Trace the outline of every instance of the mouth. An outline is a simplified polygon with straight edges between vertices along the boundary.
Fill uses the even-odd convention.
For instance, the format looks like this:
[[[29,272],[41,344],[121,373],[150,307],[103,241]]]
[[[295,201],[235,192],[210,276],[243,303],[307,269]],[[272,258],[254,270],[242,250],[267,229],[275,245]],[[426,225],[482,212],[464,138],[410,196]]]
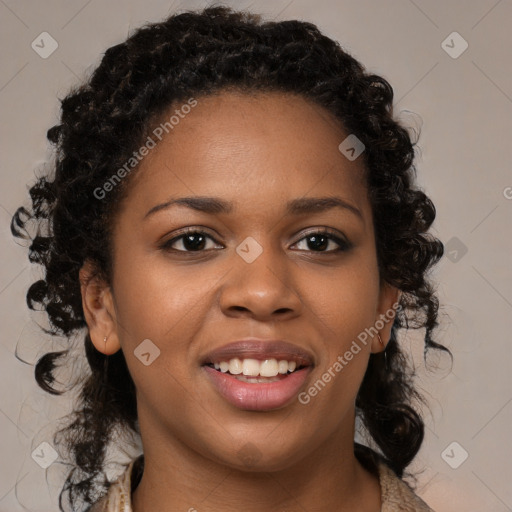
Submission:
[[[233,358],[228,361],[221,361],[205,365],[221,373],[227,374],[242,382],[253,383],[261,383],[276,382],[281,380],[292,373],[308,367],[306,364],[299,364],[295,361],[282,359],[278,360],[274,358],[260,360],[253,358],[247,358],[241,359],[237,358]]]
[[[216,391],[229,403],[239,409],[255,411],[262,411],[282,408],[290,403],[299,392],[314,365],[313,356],[306,351],[295,345],[280,340],[268,341],[251,339],[232,343],[210,353],[202,361],[202,367],[206,375]]]

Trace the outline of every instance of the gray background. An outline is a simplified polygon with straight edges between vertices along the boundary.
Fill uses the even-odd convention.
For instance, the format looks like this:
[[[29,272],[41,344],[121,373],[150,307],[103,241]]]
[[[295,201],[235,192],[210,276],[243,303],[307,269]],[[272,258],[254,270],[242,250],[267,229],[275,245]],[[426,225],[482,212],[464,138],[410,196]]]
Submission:
[[[437,512],[512,511],[512,429],[511,324],[512,310],[511,233],[512,207],[511,138],[512,90],[511,53],[512,4],[511,0],[453,1],[432,0],[346,1],[230,1],[226,4],[261,12],[269,18],[308,20],[337,40],[372,71],[386,77],[395,89],[396,111],[409,125],[422,127],[417,164],[420,184],[435,202],[438,213],[433,232],[446,244],[446,255],[434,272],[442,303],[439,339],[453,351],[455,360],[452,370],[447,359],[433,359],[440,371],[425,371],[418,341],[421,333],[412,333],[406,338],[418,371],[418,383],[430,403],[424,447],[411,468],[420,471],[418,492]],[[52,450],[42,442],[50,442],[58,418],[69,411],[70,397],[54,399],[39,389],[33,378],[33,364],[42,353],[58,348],[63,342],[41,335],[33,321],[44,324],[44,316],[30,315],[25,304],[26,289],[39,275],[38,267],[29,265],[24,247],[13,242],[8,225],[17,206],[27,203],[27,184],[33,181],[35,171],[50,155],[45,131],[58,121],[59,102],[71,86],[94,69],[106,48],[125,39],[128,32],[146,22],[156,21],[179,9],[205,7],[205,2],[124,1],[0,0],[0,104],[2,113],[0,167],[0,221],[2,256],[0,271],[0,309],[1,321],[0,358],[0,512],[24,510],[18,502],[33,511],[57,510],[57,496],[64,468],[57,459],[46,471],[30,455]],[[30,47],[46,31],[58,42],[58,49],[45,60]],[[13,356],[18,345],[18,355],[30,364],[23,364]],[[123,455],[126,460],[138,451],[134,448]],[[456,58],[465,40],[470,46]]]

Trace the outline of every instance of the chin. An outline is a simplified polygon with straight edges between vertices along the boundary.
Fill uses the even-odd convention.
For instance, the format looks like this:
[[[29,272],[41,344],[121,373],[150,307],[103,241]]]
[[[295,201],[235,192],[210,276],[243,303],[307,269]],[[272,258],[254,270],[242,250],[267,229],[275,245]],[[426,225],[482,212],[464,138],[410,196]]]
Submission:
[[[230,453],[229,459],[225,454],[217,454],[216,458],[218,462],[238,471],[247,472],[273,472],[285,470],[298,463],[304,455],[300,451],[300,449],[291,447],[287,450],[283,446],[281,442],[273,450],[268,440],[257,444],[248,440],[244,443],[235,451]]]

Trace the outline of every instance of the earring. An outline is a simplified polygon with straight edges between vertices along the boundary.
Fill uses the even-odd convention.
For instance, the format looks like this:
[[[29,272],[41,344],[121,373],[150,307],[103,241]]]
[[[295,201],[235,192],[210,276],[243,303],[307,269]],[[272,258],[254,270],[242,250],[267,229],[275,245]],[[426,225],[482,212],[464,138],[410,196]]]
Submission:
[[[380,333],[377,333],[379,341],[379,343],[382,345],[380,346],[384,346],[384,342],[382,341],[382,337],[381,339]],[[106,341],[106,338],[105,339]]]

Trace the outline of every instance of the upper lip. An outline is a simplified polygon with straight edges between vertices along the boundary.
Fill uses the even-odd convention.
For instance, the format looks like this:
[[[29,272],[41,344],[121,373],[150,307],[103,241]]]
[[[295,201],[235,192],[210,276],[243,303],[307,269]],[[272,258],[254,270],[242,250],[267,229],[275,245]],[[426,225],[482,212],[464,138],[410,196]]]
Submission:
[[[282,340],[277,340],[250,338],[231,342],[208,353],[202,360],[202,365],[218,363],[235,358],[243,359],[250,358],[261,360],[269,359],[273,358],[277,360],[295,361],[298,366],[312,366],[314,362],[313,356],[306,350],[292,343]]]

